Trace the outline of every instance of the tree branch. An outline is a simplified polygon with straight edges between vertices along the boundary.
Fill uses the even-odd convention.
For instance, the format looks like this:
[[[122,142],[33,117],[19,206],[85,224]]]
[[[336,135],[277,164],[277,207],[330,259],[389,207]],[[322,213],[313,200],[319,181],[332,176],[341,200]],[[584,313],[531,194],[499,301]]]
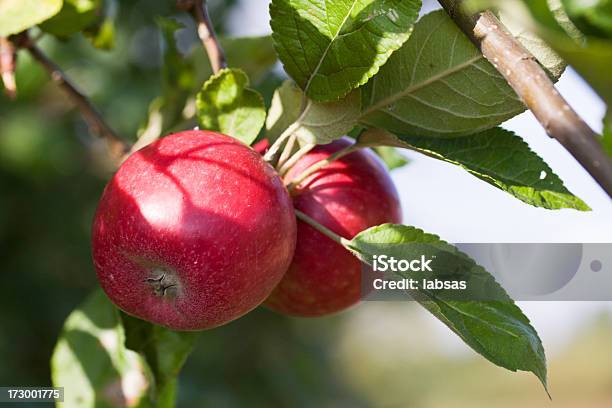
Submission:
[[[439,2],[455,22],[479,49],[482,53],[504,77],[525,104],[530,109],[549,135],[559,141],[589,173],[612,198],[612,162],[606,154],[598,140],[598,136],[576,113],[554,87],[553,83],[531,53],[524,48],[500,22],[492,12],[486,11],[472,15],[466,13],[462,5],[463,0],[439,0]]]
[[[207,53],[212,69],[215,74],[227,66],[225,58],[224,52],[217,38],[207,10],[206,0],[177,0],[177,7],[183,10],[190,11],[197,23],[197,33]]]
[[[119,137],[110,127],[85,95],[79,91],[73,83],[68,79],[63,71],[39,49],[26,33],[22,33],[16,39],[16,43],[18,47],[27,49],[34,60],[36,61],[46,70],[50,77],[71,100],[79,110],[82,116],[87,123],[91,132],[96,135],[107,140],[108,145],[112,158],[119,163],[124,159],[126,154],[130,151],[130,145]]]

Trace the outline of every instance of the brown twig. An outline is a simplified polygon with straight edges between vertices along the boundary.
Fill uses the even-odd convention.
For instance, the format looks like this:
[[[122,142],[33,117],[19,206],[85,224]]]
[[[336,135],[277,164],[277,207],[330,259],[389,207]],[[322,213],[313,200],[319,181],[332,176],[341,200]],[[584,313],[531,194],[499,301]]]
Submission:
[[[16,96],[17,87],[16,89],[15,73],[16,50],[14,45],[7,37],[0,37],[0,80],[3,82],[6,95],[13,100]]]
[[[34,60],[36,61],[46,70],[53,82],[57,84],[66,94],[76,106],[87,123],[92,133],[107,140],[110,152],[113,159],[120,163],[124,159],[126,154],[130,151],[130,145],[124,141],[114,132],[95,108],[87,97],[77,89],[75,85],[68,79],[63,71],[39,49],[34,42],[28,37],[25,32],[16,37],[14,41],[19,48],[27,49]]]
[[[208,55],[212,69],[215,74],[227,66],[223,49],[220,44],[217,38],[208,13],[207,5],[205,0],[177,0],[177,7],[183,10],[191,12],[197,24],[197,33]]]
[[[472,15],[465,11],[461,0],[438,0],[454,21],[502,75],[526,105],[530,109],[549,135],[559,141],[590,174],[605,191],[612,197],[612,162],[602,148],[597,135],[568,104],[555,88],[553,83],[531,53],[520,44],[500,22],[492,12],[486,11]]]

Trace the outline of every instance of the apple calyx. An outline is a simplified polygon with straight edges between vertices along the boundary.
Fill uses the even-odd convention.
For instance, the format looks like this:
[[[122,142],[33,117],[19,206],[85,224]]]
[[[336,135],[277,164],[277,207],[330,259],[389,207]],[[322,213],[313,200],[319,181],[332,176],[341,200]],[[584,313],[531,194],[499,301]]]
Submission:
[[[145,283],[149,285],[153,291],[154,294],[159,297],[163,297],[173,299],[177,297],[180,291],[180,282],[176,274],[162,268],[156,268],[151,271],[151,276],[145,280]]]

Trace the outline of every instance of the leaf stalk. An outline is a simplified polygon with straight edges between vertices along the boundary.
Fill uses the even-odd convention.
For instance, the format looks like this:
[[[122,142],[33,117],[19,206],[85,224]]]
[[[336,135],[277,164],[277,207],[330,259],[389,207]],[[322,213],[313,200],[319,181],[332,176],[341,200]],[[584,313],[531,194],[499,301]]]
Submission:
[[[278,170],[280,175],[283,176],[304,156],[317,145],[315,144],[307,144],[302,147],[289,158]]]
[[[294,132],[290,137],[283,150],[277,164],[277,168],[281,167],[290,157],[293,151],[297,140],[297,136]]]
[[[291,125],[285,129],[282,133],[271,146],[263,157],[266,162],[272,162],[281,148],[300,126],[299,122],[296,121]]]

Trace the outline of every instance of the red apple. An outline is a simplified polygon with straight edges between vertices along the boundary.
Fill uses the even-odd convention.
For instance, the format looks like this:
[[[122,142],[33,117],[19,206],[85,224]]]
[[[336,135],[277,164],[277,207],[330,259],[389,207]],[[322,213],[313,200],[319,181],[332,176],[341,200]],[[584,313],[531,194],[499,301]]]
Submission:
[[[252,145],[253,150],[254,150],[258,153],[263,156],[266,153],[270,146],[269,140],[266,138],[264,138]]]
[[[344,238],[350,239],[363,230],[384,223],[401,223],[401,209],[397,192],[384,166],[370,150],[362,149],[345,156],[324,167],[306,179],[294,192],[294,207],[301,211]],[[359,301],[361,293],[361,262],[343,247],[305,223],[298,222],[297,243],[294,257],[288,271],[265,304],[275,311],[294,316],[322,316],[343,310]],[[329,144],[318,146],[297,162],[287,175],[285,181],[289,181],[317,162],[352,143],[347,137]]]
[[[283,276],[292,258],[296,240],[296,220],[290,197],[277,174],[256,152],[229,136],[207,131],[187,131],[168,136],[131,155],[120,168],[105,189],[95,216],[92,241],[94,262],[101,286],[115,304],[129,314],[175,330],[197,330],[215,327],[242,316],[265,300]]]

